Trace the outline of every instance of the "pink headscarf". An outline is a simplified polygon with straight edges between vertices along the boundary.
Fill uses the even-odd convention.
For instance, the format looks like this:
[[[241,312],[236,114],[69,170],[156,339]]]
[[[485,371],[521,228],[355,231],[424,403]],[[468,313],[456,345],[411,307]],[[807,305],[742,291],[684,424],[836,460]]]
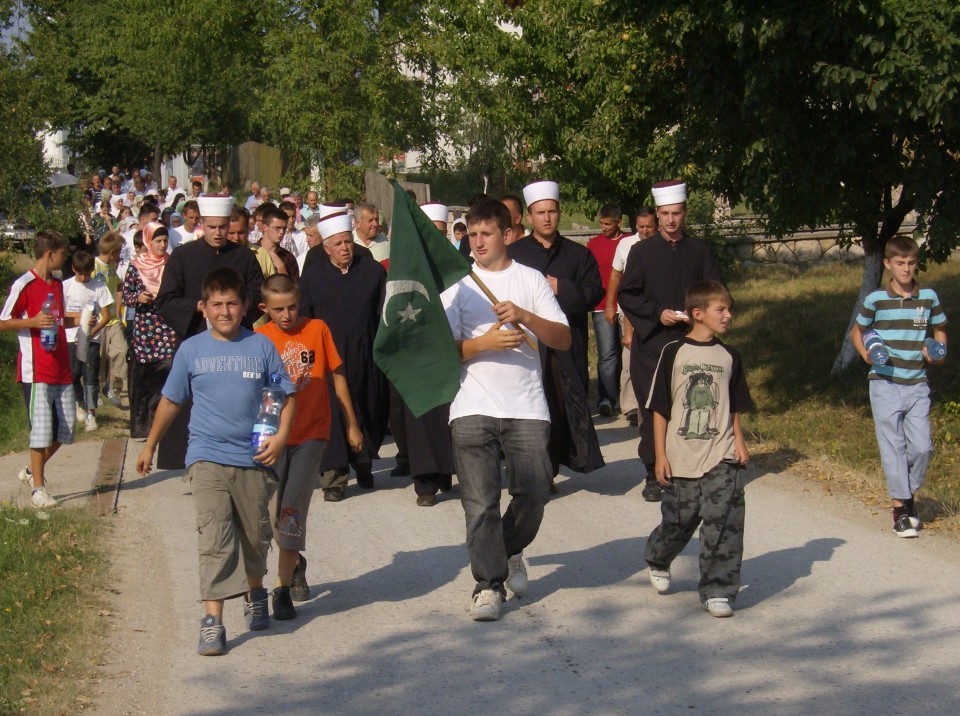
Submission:
[[[152,240],[159,229],[167,232],[166,226],[157,221],[150,221],[143,230],[143,241],[145,250],[139,254],[133,259],[132,263],[138,270],[145,289],[155,297],[158,293],[164,269],[169,256],[165,250],[159,255],[154,254],[152,246]]]

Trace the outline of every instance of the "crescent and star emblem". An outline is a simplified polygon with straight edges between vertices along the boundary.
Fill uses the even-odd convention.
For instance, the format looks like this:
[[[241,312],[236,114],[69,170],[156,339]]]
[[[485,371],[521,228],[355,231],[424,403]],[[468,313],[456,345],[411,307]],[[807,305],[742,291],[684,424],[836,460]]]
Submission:
[[[392,297],[399,294],[405,294],[416,293],[421,294],[429,303],[430,297],[428,291],[422,283],[412,280],[396,280],[387,282],[385,290],[383,322],[385,326],[389,326],[388,317],[389,313],[386,309]],[[396,311],[401,323],[409,321],[416,322],[416,317],[423,310],[413,308],[412,304],[409,300],[404,310]]]

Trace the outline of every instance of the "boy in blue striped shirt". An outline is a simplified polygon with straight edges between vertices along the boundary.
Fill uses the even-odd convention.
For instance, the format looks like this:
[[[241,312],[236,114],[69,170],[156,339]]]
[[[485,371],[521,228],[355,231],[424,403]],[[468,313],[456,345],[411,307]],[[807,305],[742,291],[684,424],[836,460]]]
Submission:
[[[929,419],[930,402],[925,363],[943,363],[931,359],[924,344],[929,329],[934,338],[946,345],[946,316],[933,289],[919,287],[915,279],[918,266],[919,247],[912,238],[897,236],[887,241],[883,266],[891,273],[890,283],[866,296],[851,334],[853,344],[866,362],[871,365],[869,391],[882,465],[893,507],[894,532],[899,537],[916,537],[922,524],[913,497],[924,481],[933,449]],[[889,352],[889,361],[884,365],[873,364],[863,342],[863,333],[871,328],[879,334]]]

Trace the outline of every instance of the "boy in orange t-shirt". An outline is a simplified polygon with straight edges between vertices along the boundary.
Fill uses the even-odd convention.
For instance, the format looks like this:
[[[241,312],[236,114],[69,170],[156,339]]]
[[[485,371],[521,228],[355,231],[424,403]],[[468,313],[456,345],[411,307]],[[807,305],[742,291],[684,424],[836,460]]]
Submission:
[[[274,466],[280,485],[271,501],[274,537],[279,547],[278,576],[279,583],[272,595],[273,617],[278,620],[294,619],[296,614],[292,601],[306,601],[309,597],[309,587],[306,578],[306,559],[300,552],[305,549],[307,516],[313,492],[318,487],[319,467],[330,432],[331,419],[328,386],[328,373],[347,424],[348,441],[352,450],[361,451],[363,438],[356,417],[342,363],[326,323],[319,319],[298,318],[300,292],[296,283],[287,275],[276,274],[267,278],[262,287],[263,302],[259,307],[271,321],[256,329],[275,345],[297,390],[297,408],[284,453]]]

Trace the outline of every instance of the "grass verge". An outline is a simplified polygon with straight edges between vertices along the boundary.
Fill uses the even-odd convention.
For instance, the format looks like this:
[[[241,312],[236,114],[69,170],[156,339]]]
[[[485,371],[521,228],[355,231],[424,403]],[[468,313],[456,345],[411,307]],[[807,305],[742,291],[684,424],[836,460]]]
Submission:
[[[889,504],[879,458],[868,397],[867,366],[859,361],[837,378],[829,374],[841,343],[860,282],[860,265],[823,265],[805,269],[770,267],[748,270],[730,286],[735,298],[734,325],[725,339],[743,355],[757,412],[745,417],[744,424],[753,439],[758,464],[771,469],[787,469],[823,482],[828,490],[835,486],[855,492],[868,503],[883,509]],[[935,449],[926,484],[920,492],[920,510],[928,524],[941,529],[960,530],[960,373],[957,369],[958,356],[952,355],[945,365],[928,369],[933,402],[930,418]],[[960,260],[933,267],[919,278],[922,284],[936,288],[949,319],[960,310]]]
[[[102,632],[100,621],[106,614],[99,596],[105,565],[98,548],[101,527],[96,517],[81,509],[60,509],[47,513],[10,507],[4,504],[0,511],[0,629],[0,713],[62,714],[81,711],[93,702],[83,685],[96,670]]]

